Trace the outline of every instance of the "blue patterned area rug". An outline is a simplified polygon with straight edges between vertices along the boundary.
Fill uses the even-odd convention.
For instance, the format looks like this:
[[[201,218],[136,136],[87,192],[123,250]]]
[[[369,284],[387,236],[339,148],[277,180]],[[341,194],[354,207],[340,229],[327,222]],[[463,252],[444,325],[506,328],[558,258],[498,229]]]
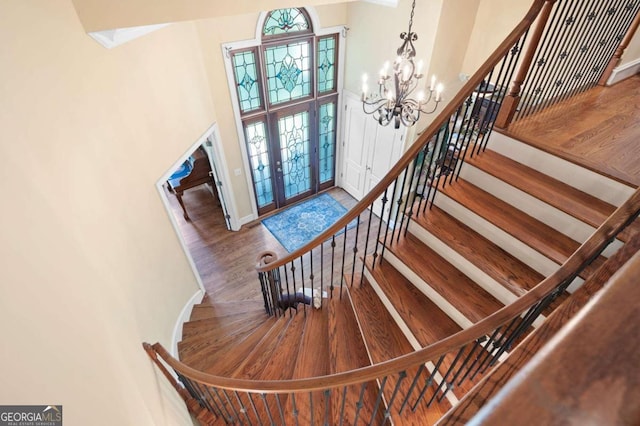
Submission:
[[[332,225],[347,212],[346,208],[328,194],[324,193],[289,208],[262,221],[264,225],[285,248],[288,252],[292,252],[306,244]],[[348,226],[353,227],[355,221]]]

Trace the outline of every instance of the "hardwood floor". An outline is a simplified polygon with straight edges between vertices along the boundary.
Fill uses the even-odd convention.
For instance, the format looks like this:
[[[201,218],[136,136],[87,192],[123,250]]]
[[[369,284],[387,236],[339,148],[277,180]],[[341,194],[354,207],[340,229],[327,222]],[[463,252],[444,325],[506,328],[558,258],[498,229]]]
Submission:
[[[640,136],[640,75],[636,75],[610,87],[596,87],[547,109],[512,124],[505,133],[534,146],[622,182],[636,187],[640,185],[640,144],[638,140]]]
[[[272,250],[279,256],[284,256],[287,252],[267,229],[258,221],[243,226],[241,230],[236,232],[227,230],[222,210],[208,188],[204,185],[184,193],[183,199],[192,221],[188,222],[183,218],[181,209],[174,194],[167,193],[173,212],[188,249],[192,256],[207,293],[214,302],[222,302],[244,300],[262,300],[259,283],[255,269],[256,257],[261,251]],[[336,188],[328,191],[332,196],[347,208],[351,208],[357,202],[343,190]]]

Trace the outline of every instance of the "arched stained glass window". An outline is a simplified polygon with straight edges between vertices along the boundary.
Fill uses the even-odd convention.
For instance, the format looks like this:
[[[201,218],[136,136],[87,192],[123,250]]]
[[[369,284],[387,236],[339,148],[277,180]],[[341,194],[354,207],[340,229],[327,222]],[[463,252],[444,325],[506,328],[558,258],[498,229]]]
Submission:
[[[262,33],[265,36],[269,36],[299,32],[308,32],[312,31],[309,18],[308,17],[303,9],[295,8],[288,8],[270,11],[265,20]]]
[[[277,9],[268,13],[262,26],[262,44],[231,51],[230,55],[239,109],[258,212],[262,214],[294,202],[335,185],[337,87],[338,65],[338,33],[315,36],[308,13],[302,8]]]

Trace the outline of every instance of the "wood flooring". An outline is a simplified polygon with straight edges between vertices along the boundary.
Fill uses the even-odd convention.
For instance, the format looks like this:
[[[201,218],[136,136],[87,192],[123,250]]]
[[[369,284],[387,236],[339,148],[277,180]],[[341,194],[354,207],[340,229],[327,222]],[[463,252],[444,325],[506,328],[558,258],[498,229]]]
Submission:
[[[622,182],[636,187],[640,185],[640,81],[640,75],[636,75],[610,87],[602,87],[598,86],[549,108],[511,124],[505,134],[570,161]]]

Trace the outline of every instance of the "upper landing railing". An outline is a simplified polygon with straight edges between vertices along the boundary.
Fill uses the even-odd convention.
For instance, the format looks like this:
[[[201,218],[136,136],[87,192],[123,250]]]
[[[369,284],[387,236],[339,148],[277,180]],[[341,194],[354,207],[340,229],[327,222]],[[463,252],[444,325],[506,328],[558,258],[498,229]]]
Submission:
[[[496,124],[498,128],[506,128],[512,122],[521,119],[587,90],[597,84],[605,86],[640,24],[640,0],[557,0],[546,2],[541,13],[523,57],[522,64],[501,109]]]

